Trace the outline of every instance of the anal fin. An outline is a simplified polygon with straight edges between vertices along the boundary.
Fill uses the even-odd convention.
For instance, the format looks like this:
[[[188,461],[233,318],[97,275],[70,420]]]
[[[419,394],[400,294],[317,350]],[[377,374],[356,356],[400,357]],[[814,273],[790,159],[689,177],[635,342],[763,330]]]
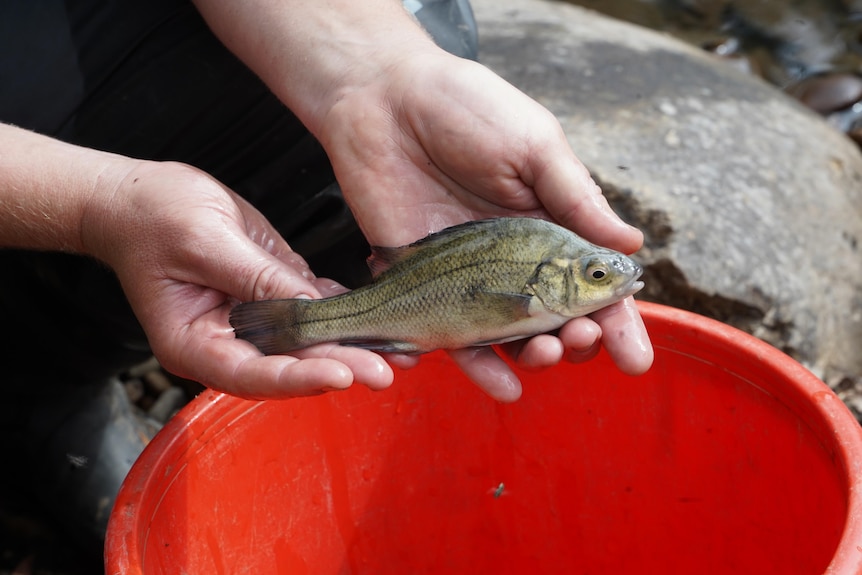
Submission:
[[[354,341],[339,341],[341,345],[360,348],[382,353],[393,353],[416,354],[423,351],[414,343],[404,341],[382,340],[356,340]]]

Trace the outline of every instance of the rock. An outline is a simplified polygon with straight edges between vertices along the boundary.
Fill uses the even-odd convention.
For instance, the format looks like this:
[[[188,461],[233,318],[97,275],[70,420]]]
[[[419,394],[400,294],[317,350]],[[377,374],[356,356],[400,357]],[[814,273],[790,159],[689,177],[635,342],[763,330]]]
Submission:
[[[155,369],[143,374],[142,378],[149,391],[157,395],[161,394],[172,388],[172,383],[166,374],[161,369]]]
[[[180,409],[188,402],[183,390],[177,387],[170,387],[161,393],[148,410],[147,415],[152,419],[160,424],[164,424]]]
[[[473,0],[480,31],[480,60],[549,108],[558,117],[576,153],[591,171],[620,215],[646,232],[646,246],[637,256],[646,269],[645,298],[699,312],[737,326],[790,353],[830,382],[862,373],[862,155],[850,141],[815,114],[771,86],[670,37],[569,5],[539,0]]]
[[[786,92],[797,99],[810,108],[824,115],[846,108],[854,104],[862,98],[862,78],[854,74],[844,73],[826,74],[808,77],[787,88]]]
[[[121,382],[131,402],[134,403],[140,400],[144,395],[144,386],[142,380],[139,378],[132,378]]]

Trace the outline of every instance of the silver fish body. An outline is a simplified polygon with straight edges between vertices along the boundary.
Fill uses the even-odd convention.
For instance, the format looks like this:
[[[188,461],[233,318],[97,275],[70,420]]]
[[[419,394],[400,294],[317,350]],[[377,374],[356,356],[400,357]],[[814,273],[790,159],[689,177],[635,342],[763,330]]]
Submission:
[[[422,353],[437,349],[452,349],[506,342],[557,329],[570,319],[591,313],[640,290],[641,267],[626,255],[590,243],[565,228],[544,220],[529,218],[493,218],[450,227],[407,246],[396,248],[374,248],[369,263],[376,276],[371,284],[341,295],[318,300],[298,299],[272,300],[239,304],[232,311],[230,320],[237,337],[250,341],[265,354],[280,354],[324,342],[336,342],[383,352]]]

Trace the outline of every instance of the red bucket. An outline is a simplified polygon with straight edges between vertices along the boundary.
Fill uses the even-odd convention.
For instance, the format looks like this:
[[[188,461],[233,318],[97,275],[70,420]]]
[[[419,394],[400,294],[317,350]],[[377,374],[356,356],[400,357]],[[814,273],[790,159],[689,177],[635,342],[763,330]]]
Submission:
[[[673,574],[862,574],[862,505],[859,492],[862,461],[862,430],[840,400],[822,383],[783,353],[737,330],[697,315],[657,305],[640,305],[656,349],[655,366],[643,377],[622,376],[605,354],[588,363],[523,374],[524,398],[512,405],[498,404],[469,383],[443,353],[426,356],[417,369],[401,373],[390,390],[374,393],[360,387],[316,397],[284,401],[253,402],[205,391],[164,428],[136,463],[120,492],[110,523],[106,551],[108,575],[276,573],[290,575],[369,574]]]

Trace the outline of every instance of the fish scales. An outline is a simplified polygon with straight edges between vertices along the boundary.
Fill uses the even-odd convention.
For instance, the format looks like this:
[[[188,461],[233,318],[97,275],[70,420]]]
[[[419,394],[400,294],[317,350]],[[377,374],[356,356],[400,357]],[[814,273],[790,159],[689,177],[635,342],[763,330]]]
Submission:
[[[531,241],[515,244],[520,247],[526,243],[529,249],[514,250],[506,240],[508,233],[481,234],[476,230],[467,235],[454,238],[423,258],[412,261],[410,265],[393,268],[379,277],[374,290],[366,289],[332,299],[341,301],[349,300],[351,311],[335,306],[326,307],[308,306],[300,322],[307,327],[306,336],[312,339],[325,341],[331,338],[332,320],[342,322],[338,327],[352,333],[351,339],[406,339],[424,327],[437,331],[452,324],[452,316],[466,313],[471,305],[470,294],[480,290],[496,293],[519,293],[535,270],[535,251],[554,248],[541,241],[544,236],[533,235]],[[483,261],[465,262],[453,268],[449,259],[455,251],[466,248],[483,252]],[[449,329],[436,336],[437,344],[445,347],[453,335]],[[428,306],[446,306],[447,316],[427,315]],[[380,321],[381,317],[391,318],[384,322]]]
[[[435,275],[436,270],[429,268],[430,278],[418,278],[406,286],[395,281],[381,284],[378,290],[361,292],[349,300],[350,312],[340,306],[320,307],[308,306],[304,314],[296,319],[305,327],[305,336],[313,340],[328,341],[334,328],[353,334],[350,339],[402,339],[426,328],[436,331],[452,324],[451,317],[466,313],[471,303],[470,294],[479,289],[494,291],[510,291],[513,285],[526,284],[535,266],[525,262],[521,267],[520,273],[513,274],[504,266],[498,268],[473,264]],[[428,307],[447,306],[448,312],[445,316],[427,315]],[[449,338],[441,335],[437,344],[445,346]],[[430,283],[435,288],[430,290],[423,289]],[[496,281],[488,281],[489,272]],[[381,317],[391,318],[384,322]],[[332,321],[338,322],[336,326],[331,325]],[[452,332],[447,329],[445,336]]]
[[[560,226],[542,220],[527,218],[497,218],[453,226],[402,248],[375,248],[375,254],[391,265],[377,275],[373,283],[348,293],[321,300],[276,300],[241,304],[230,314],[237,336],[249,340],[265,353],[284,353],[321,342],[337,342],[382,351],[418,353],[440,348],[453,348],[507,341],[557,328],[569,319],[604,306],[640,289],[640,267],[626,256],[591,244]],[[582,276],[591,261],[599,262],[603,271],[603,291],[585,284]],[[588,287],[596,294],[588,301],[575,292],[588,292]]]

